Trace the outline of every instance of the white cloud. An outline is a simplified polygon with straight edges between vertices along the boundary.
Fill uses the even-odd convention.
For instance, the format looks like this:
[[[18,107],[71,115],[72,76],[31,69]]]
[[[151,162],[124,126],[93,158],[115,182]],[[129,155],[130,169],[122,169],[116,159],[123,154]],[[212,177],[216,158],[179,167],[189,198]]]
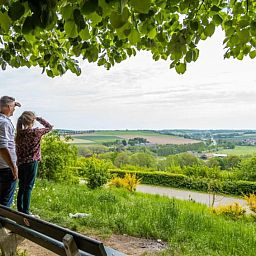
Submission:
[[[256,94],[256,82],[254,75],[255,64],[253,60],[246,59],[242,61],[230,60],[223,60],[222,33],[218,32],[214,37],[200,44],[200,56],[197,62],[189,64],[185,75],[177,75],[174,70],[169,69],[170,62],[161,61],[157,62],[153,61],[149,53],[138,53],[137,56],[117,65],[109,71],[94,64],[82,63],[82,75],[77,77],[69,72],[62,77],[52,79],[42,75],[40,69],[10,69],[0,73],[0,95],[14,95],[22,104],[22,108],[15,113],[14,121],[23,110],[32,110],[46,118],[58,128],[85,129],[126,129],[201,128],[213,129],[218,128],[256,128],[256,123],[253,118],[256,108],[255,98]]]

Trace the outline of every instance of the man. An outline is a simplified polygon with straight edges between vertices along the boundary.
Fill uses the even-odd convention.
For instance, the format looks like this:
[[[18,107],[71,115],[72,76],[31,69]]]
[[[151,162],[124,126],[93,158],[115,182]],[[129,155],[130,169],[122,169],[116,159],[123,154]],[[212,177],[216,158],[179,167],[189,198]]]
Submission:
[[[8,96],[4,96],[0,98],[0,204],[5,206],[10,207],[12,203],[15,189],[16,185],[16,181],[18,177],[18,169],[16,165],[17,158],[16,155],[14,138],[15,134],[15,130],[13,125],[9,117],[13,115],[16,106],[21,106],[21,104],[15,101],[13,97]]]

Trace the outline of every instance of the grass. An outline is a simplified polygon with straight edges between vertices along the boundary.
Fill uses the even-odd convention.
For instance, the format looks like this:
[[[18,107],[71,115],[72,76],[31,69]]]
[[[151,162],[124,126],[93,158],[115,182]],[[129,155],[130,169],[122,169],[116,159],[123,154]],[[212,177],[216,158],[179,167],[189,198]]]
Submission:
[[[256,146],[237,146],[233,149],[223,149],[217,152],[220,153],[231,155],[239,155],[237,156],[245,155],[243,156],[247,155],[251,155],[256,153]]]
[[[130,193],[124,190],[108,189],[89,190],[83,185],[68,185],[52,183],[38,180],[35,188],[33,192],[32,205],[32,212],[39,214],[42,218],[58,224],[89,235],[96,234],[104,236],[108,236],[113,233],[130,235],[140,237],[159,239],[169,242],[170,248],[161,255],[219,255],[254,256],[256,249],[256,227],[255,223],[243,220],[235,221],[226,219],[222,217],[213,215],[206,206],[200,204],[184,201],[176,200],[156,195],[146,195],[139,193]],[[90,216],[82,219],[70,219],[68,214],[77,212],[90,213]]]

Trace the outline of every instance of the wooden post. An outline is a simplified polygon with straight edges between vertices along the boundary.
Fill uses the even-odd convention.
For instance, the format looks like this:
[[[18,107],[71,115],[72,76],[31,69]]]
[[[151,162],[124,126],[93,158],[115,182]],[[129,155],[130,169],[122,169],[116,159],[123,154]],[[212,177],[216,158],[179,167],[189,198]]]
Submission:
[[[72,235],[68,234],[66,234],[63,238],[63,242],[66,253],[67,256],[80,256],[80,253],[78,249],[74,239]]]
[[[16,254],[17,247],[20,242],[24,240],[25,239],[13,233],[9,232],[3,227],[2,226],[0,222],[0,251],[2,254],[0,255],[7,256],[12,256]]]

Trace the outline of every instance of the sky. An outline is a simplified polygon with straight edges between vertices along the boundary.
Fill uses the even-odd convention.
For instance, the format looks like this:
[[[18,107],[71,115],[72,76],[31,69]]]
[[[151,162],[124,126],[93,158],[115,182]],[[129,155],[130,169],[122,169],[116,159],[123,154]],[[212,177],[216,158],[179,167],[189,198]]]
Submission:
[[[22,105],[21,109],[17,108],[12,119],[15,124],[18,117],[23,111],[28,110],[34,111],[37,116],[42,116],[57,128],[78,130],[145,129],[256,129],[256,89],[255,60],[247,58],[242,61],[232,59],[224,60],[223,56],[224,52],[222,42],[224,37],[221,31],[217,31],[217,33],[199,45],[200,53],[198,62],[188,64],[186,73],[182,75],[177,75],[174,69],[169,69],[170,61],[154,61],[148,52],[139,52],[136,56],[116,65],[108,71],[94,63],[81,62],[82,73],[79,77],[69,72],[58,78],[49,78],[37,68],[25,68],[13,69],[8,67],[6,71],[0,71],[0,96],[9,95],[15,97]]]

